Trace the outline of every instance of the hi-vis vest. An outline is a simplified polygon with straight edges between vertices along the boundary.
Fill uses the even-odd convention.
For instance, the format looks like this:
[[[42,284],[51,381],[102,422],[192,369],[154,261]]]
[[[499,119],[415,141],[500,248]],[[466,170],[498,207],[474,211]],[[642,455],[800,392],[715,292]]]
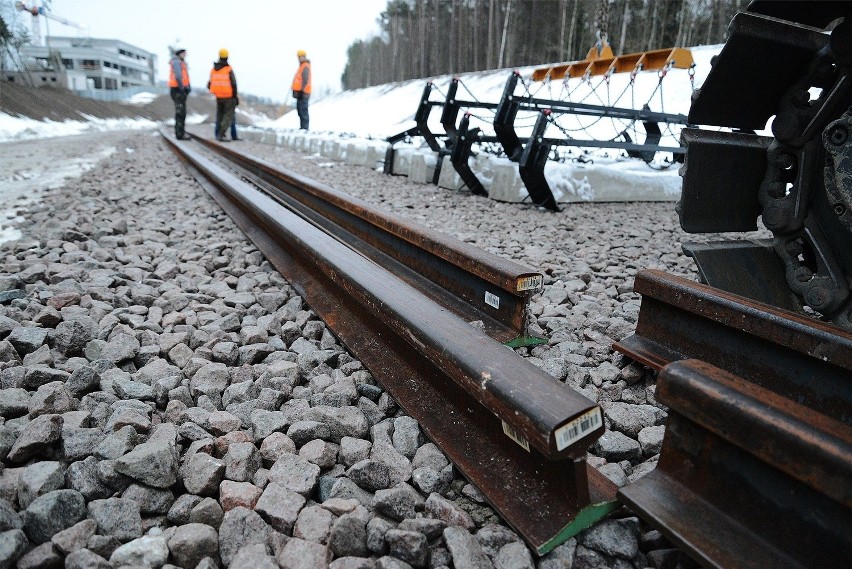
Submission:
[[[218,70],[215,69],[211,70],[209,91],[219,98],[229,98],[233,97],[233,88],[231,84],[230,77],[231,67],[228,65]]]
[[[300,91],[306,94],[311,94],[311,78],[310,61],[305,61],[300,64],[293,81],[292,88],[293,91]],[[306,67],[307,69],[307,80],[303,85],[303,72]]]
[[[188,88],[190,85],[187,66],[184,61],[180,61],[181,69],[181,86],[184,88]],[[171,88],[176,88],[179,86],[176,78],[174,72],[174,68],[170,61],[169,70],[169,77],[168,86]]]

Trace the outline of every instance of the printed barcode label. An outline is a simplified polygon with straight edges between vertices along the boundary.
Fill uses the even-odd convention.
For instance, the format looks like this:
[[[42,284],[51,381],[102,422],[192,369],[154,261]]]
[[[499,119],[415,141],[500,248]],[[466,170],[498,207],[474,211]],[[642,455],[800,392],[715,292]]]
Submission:
[[[520,292],[520,291],[535,290],[542,288],[543,284],[543,275],[535,275],[533,276],[523,277],[517,280],[517,291]]]
[[[598,428],[602,423],[601,407],[596,407],[567,424],[559,428],[555,433],[556,439],[557,450],[560,451],[566,448],[590,432]]]
[[[501,420],[504,433],[510,438],[527,451],[529,452],[530,448],[529,443],[522,435],[504,421]]]
[[[499,310],[499,302],[500,300],[498,296],[487,291],[485,293],[485,303]]]

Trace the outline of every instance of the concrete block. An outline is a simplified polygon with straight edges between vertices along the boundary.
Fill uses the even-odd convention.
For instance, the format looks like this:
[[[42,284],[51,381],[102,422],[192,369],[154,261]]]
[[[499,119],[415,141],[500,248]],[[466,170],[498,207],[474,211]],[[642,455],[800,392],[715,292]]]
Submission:
[[[347,164],[358,165],[365,166],[367,162],[368,146],[362,142],[349,142],[347,145],[346,156],[345,160]]]
[[[292,146],[294,150],[303,151],[305,142],[305,136],[301,134],[296,134],[293,139],[293,146]]]
[[[437,153],[427,150],[415,151],[411,158],[409,177],[411,181],[419,183],[432,183],[436,166],[438,162],[438,157]],[[448,164],[450,162],[444,161]]]
[[[396,148],[393,159],[393,166],[392,173],[395,175],[403,175],[408,176],[410,173],[411,165],[411,161],[415,151],[413,148],[404,146]]]
[[[372,169],[383,167],[386,151],[389,145],[385,142],[375,142],[367,146],[366,166]]]
[[[332,158],[339,161],[345,161],[348,148],[348,143],[344,141],[338,140],[334,142],[335,144]]]
[[[438,185],[439,187],[453,190],[458,190],[463,186],[463,182],[461,178],[454,168],[449,160],[445,160],[441,168],[439,176]]]
[[[307,139],[308,143],[307,151],[311,154],[319,154],[323,143],[323,139],[321,137],[313,135],[308,135]]]
[[[504,164],[491,164],[491,171],[492,176],[490,186],[488,189],[490,198],[495,200],[507,202],[521,202],[528,194],[524,185],[520,177],[517,163],[508,163]]]
[[[330,138],[322,140],[320,152],[323,157],[330,158],[335,158],[336,154],[336,148],[339,144],[335,139]]]

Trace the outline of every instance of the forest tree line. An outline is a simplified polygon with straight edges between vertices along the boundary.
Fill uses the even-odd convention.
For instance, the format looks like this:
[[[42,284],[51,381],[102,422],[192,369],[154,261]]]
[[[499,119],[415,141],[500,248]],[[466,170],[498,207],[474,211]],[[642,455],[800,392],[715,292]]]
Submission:
[[[389,0],[379,19],[381,33],[377,36],[352,43],[347,50],[347,63],[341,80],[345,90],[410,79],[491,69],[526,66],[583,59],[597,39],[597,30],[601,30],[616,55],[656,49],[724,43],[728,25],[736,12],[745,8],[747,0]]]

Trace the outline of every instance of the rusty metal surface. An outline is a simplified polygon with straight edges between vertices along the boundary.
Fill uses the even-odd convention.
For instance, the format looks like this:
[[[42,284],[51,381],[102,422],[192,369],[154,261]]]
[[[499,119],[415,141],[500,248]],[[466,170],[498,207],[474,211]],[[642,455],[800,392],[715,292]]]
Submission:
[[[848,426],[704,362],[689,360],[666,365],[659,377],[656,397],[670,408],[666,433],[657,470],[619,490],[619,498],[706,567],[772,568],[849,567],[852,537],[849,531],[852,502],[849,481],[852,477],[852,429]]]
[[[586,448],[604,432],[600,408],[422,295],[396,277],[232,175],[208,159],[166,137],[199,173],[198,180],[260,249],[403,408],[418,421],[425,432],[481,491],[512,527],[540,554],[572,535],[564,530],[579,515],[614,499],[615,487],[584,462]],[[575,420],[590,413],[601,419],[568,445],[562,437]],[[527,450],[504,434],[504,423],[528,446]],[[599,506],[598,518],[613,506]]]
[[[615,344],[613,348],[657,369],[672,361],[689,358],[701,359],[802,404],[814,408],[847,425],[852,423],[852,333],[838,327],[659,271],[642,271],[636,277],[634,290],[643,296],[635,335]]]
[[[474,309],[470,311],[450,300],[441,303],[453,307],[467,320],[481,319],[497,340],[506,341],[527,335],[525,313],[531,293],[541,290],[543,279],[541,274],[524,265],[497,256],[408,220],[391,215],[359,199],[256,158],[196,136],[198,141],[233,161],[256,177],[253,181],[261,183],[278,198],[325,228],[382,265],[393,267],[388,258],[400,264],[400,270],[393,271],[426,294],[441,295],[435,288],[436,284]],[[429,283],[419,284],[416,275],[422,276]]]

